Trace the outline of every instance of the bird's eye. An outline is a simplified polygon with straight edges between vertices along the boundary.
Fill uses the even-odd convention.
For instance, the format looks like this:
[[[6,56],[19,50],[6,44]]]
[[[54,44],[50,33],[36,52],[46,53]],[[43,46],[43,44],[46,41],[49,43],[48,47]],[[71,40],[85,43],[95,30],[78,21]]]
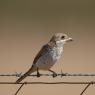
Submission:
[[[66,36],[62,36],[61,39],[64,39],[65,37]]]

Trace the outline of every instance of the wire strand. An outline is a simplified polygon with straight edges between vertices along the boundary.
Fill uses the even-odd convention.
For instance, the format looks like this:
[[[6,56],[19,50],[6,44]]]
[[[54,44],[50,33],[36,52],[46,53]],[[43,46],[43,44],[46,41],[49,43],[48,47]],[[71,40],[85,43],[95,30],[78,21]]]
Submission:
[[[59,73],[58,72],[57,76],[62,76],[60,77],[67,76],[77,76],[75,77],[80,76],[89,76],[94,77],[95,75],[95,74],[89,74],[77,73],[78,74],[70,73],[61,73],[63,72]],[[20,73],[15,73],[13,74],[0,74],[0,77],[11,77],[12,76],[16,77],[20,77],[24,74]],[[53,74],[40,74],[40,76],[53,76]],[[33,75],[27,75],[31,77],[36,77],[38,75],[34,74],[31,74]]]

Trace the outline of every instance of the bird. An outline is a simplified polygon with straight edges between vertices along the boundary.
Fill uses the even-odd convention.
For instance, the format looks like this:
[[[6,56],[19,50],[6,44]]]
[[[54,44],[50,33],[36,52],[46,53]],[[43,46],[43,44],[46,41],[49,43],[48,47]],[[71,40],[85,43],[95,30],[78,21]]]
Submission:
[[[33,61],[33,63],[29,70],[19,78],[17,79],[16,83],[19,83],[29,75],[34,72],[36,71],[37,73],[37,77],[41,77],[40,76],[39,70],[49,71],[53,73],[53,77],[56,77],[57,75],[57,73],[52,70],[51,71],[51,67],[53,67],[56,62],[57,64],[57,62],[60,58],[63,52],[64,44],[66,44],[68,42],[73,41],[72,38],[68,37],[66,34],[62,33],[55,33],[47,43],[43,45],[41,49],[36,56]]]

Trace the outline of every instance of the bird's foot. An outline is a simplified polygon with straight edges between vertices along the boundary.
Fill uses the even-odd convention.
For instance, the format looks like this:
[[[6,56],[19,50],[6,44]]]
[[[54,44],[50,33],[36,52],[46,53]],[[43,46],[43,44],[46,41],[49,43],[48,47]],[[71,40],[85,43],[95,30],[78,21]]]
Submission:
[[[39,73],[37,73],[37,77],[40,77],[42,75]]]
[[[53,78],[57,77],[57,73],[54,73],[52,74]]]

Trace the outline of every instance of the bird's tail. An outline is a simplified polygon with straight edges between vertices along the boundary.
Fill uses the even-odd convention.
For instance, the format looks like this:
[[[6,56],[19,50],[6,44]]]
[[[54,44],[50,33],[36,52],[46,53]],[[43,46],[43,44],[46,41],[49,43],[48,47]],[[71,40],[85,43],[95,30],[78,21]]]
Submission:
[[[32,68],[31,67],[28,71],[17,80],[16,83],[19,83],[25,78],[32,73],[36,71]]]

